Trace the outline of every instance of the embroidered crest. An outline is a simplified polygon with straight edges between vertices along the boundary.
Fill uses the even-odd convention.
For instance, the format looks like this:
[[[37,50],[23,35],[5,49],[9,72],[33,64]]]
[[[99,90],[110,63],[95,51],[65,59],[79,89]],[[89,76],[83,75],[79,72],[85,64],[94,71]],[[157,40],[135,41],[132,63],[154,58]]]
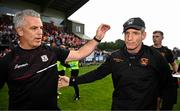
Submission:
[[[43,55],[41,56],[42,62],[47,62],[48,60],[48,59],[47,55]]]
[[[127,22],[128,25],[133,24],[134,20],[133,17],[131,20],[130,18]]]
[[[140,64],[144,66],[147,66],[149,63],[149,59],[145,58],[141,58],[140,60]]]

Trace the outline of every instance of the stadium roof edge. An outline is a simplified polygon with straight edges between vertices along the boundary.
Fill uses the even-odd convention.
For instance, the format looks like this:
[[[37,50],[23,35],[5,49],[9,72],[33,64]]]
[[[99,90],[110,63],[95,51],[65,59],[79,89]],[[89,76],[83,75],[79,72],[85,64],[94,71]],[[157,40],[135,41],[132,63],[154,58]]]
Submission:
[[[65,13],[66,18],[68,18],[70,16],[85,4],[90,0],[23,0],[21,1],[29,2],[33,4],[35,4],[39,6],[40,7],[40,11],[41,13],[45,12],[45,11],[47,8],[51,8],[62,12]]]

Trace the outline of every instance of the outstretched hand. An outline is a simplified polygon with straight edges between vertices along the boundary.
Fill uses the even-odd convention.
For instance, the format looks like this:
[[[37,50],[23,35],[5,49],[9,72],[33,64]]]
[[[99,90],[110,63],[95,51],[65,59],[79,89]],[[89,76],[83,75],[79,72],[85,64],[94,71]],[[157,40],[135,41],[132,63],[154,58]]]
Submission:
[[[106,24],[101,24],[98,28],[96,32],[96,37],[97,39],[102,40],[104,38],[105,34],[110,28],[110,26]]]
[[[66,87],[70,85],[69,84],[70,78],[66,76],[60,76],[58,82],[58,88]]]

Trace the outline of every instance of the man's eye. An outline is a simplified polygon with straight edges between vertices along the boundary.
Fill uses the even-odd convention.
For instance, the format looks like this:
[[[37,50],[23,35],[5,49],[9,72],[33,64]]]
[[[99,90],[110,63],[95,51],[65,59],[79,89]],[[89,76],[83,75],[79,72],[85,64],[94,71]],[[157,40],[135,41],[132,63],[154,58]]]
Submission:
[[[33,27],[33,30],[37,29],[37,27]]]
[[[136,32],[133,33],[136,35],[138,35],[138,33]]]
[[[125,35],[128,35],[129,33],[130,32],[125,32]]]
[[[138,32],[134,32],[135,35],[139,35],[141,33]]]
[[[31,27],[32,30],[36,30],[38,28],[36,27]]]

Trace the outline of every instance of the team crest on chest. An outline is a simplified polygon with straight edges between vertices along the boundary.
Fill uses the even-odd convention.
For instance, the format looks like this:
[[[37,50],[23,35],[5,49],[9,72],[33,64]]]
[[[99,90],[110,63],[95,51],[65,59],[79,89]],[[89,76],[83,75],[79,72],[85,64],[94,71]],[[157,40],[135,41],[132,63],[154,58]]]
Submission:
[[[140,60],[140,64],[144,66],[147,66],[149,63],[149,59],[145,58],[141,58]]]
[[[47,62],[48,60],[48,59],[47,55],[42,55],[41,58],[42,62]]]

